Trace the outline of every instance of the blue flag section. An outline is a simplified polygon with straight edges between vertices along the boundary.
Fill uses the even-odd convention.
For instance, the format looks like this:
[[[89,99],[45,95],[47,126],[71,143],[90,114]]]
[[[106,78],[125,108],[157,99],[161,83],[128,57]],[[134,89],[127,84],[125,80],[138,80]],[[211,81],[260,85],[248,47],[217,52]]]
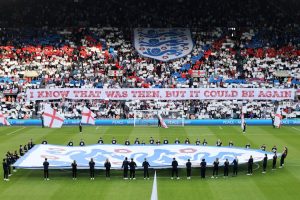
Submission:
[[[133,145],[129,146],[121,145],[93,145],[81,147],[77,146],[71,147],[56,145],[44,145],[40,144],[35,146],[15,163],[13,166],[17,168],[32,169],[39,169],[43,168],[43,162],[45,158],[47,158],[52,169],[66,169],[71,168],[71,164],[75,159],[79,168],[84,169],[88,169],[90,159],[93,158],[96,164],[96,169],[103,169],[105,160],[108,158],[110,161],[113,169],[121,169],[122,163],[126,156],[129,159],[133,158],[137,164],[138,168],[142,168],[142,164],[145,158],[147,158],[151,168],[171,168],[171,163],[174,157],[178,161],[179,167],[184,168],[188,158],[190,159],[193,167],[199,167],[200,165],[201,159],[205,158],[208,166],[212,166],[215,159],[219,157],[220,165],[224,163],[227,158],[231,163],[234,158],[238,158],[239,164],[247,163],[252,154],[255,163],[263,160],[265,153],[267,154],[269,159],[272,159],[273,153],[254,149],[250,149],[231,147],[202,146],[190,145]]]
[[[193,43],[190,30],[185,28],[138,28],[134,30],[134,46],[138,53],[145,57],[156,59],[162,61],[167,61],[178,58],[183,57],[187,55],[192,51],[193,47]]]

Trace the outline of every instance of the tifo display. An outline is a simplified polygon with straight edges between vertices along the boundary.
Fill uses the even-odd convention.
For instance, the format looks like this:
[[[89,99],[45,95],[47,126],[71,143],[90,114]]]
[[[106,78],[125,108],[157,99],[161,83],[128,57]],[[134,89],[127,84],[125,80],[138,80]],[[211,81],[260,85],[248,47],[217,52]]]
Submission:
[[[80,146],[67,147],[58,145],[48,145],[37,145],[26,154],[26,156],[18,160],[13,166],[17,168],[39,169],[43,168],[42,163],[46,157],[50,163],[49,167],[53,169],[71,168],[71,163],[76,160],[78,168],[87,169],[89,168],[88,163],[92,157],[95,163],[95,168],[100,169],[104,169],[104,164],[106,159],[110,160],[112,165],[110,166],[114,169],[120,169],[123,161],[126,157],[134,159],[138,167],[136,168],[142,168],[142,164],[145,158],[147,159],[152,169],[153,168],[171,168],[172,159],[175,157],[178,163],[178,167],[184,167],[189,158],[194,167],[199,166],[202,159],[205,158],[208,166],[212,166],[217,157],[222,164],[227,158],[231,163],[236,157],[239,161],[239,164],[247,163],[251,155],[252,155],[254,162],[262,161],[266,153],[268,158],[272,159],[274,153],[258,150],[233,147],[225,147],[203,146],[180,144],[176,145],[172,144],[164,145],[130,145],[130,146],[115,144],[117,145],[92,145],[80,147]]]
[[[120,169],[124,170],[124,179],[128,178],[128,166],[130,169],[130,178],[135,178],[135,169],[144,169],[144,178],[149,178],[149,169],[157,169],[172,168],[172,179],[175,175],[178,179],[178,168],[187,168],[187,178],[190,179],[192,167],[201,167],[201,178],[205,178],[205,171],[206,167],[213,167],[213,177],[218,175],[219,166],[224,168],[224,176],[228,176],[229,166],[233,166],[233,172],[236,177],[239,165],[247,164],[248,168],[248,175],[252,175],[253,171],[253,164],[262,161],[263,165],[262,173],[265,173],[268,160],[272,160],[272,169],[275,169],[277,164],[277,156],[280,156],[280,168],[284,166],[284,161],[288,153],[287,146],[281,154],[277,152],[277,146],[272,146],[272,152],[267,152],[265,143],[262,145],[259,150],[251,149],[249,143],[243,148],[239,147],[235,147],[233,142],[230,140],[228,146],[224,146],[220,139],[217,140],[215,146],[207,146],[208,142],[204,139],[201,143],[198,138],[193,146],[187,137],[182,145],[178,139],[172,144],[165,138],[161,144],[159,140],[155,141],[151,136],[148,145],[136,138],[133,145],[130,145],[130,141],[126,140],[124,145],[117,144],[117,140],[113,138],[110,144],[104,144],[104,140],[100,137],[97,145],[93,145],[85,146],[85,142],[81,140],[78,146],[74,146],[74,141],[69,141],[68,146],[52,145],[45,140],[40,144],[35,145],[31,139],[24,147],[20,144],[19,155],[17,151],[13,153],[7,152],[6,157],[3,161],[4,175],[6,182],[11,172],[11,166],[13,166],[14,171],[19,168],[28,169],[44,169],[44,176],[45,180],[49,180],[49,169],[72,169],[73,179],[77,178],[77,169],[89,169],[91,178],[93,181],[95,169],[102,169],[106,170],[106,177],[110,177],[110,169]]]

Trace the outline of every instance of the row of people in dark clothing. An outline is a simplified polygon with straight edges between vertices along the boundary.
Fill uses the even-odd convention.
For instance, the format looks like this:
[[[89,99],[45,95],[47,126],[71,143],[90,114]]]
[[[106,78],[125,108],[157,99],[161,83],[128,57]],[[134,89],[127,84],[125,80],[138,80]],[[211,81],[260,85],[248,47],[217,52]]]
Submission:
[[[233,175],[231,176],[237,176],[238,172],[238,159],[236,158],[231,162],[233,163],[229,163],[228,159],[226,159],[223,165],[224,173],[224,178],[228,177],[229,173],[229,166],[232,165],[232,171]],[[211,178],[218,178],[219,172],[219,167],[220,163],[218,158],[216,158],[216,159],[213,163],[213,173]],[[178,163],[175,158],[173,158],[172,165],[172,174],[171,179],[174,179],[174,174],[178,180],[179,179],[178,170]],[[200,174],[201,178],[205,178],[206,176],[206,172],[207,164],[204,158],[201,162],[200,165]],[[253,167],[254,161],[252,156],[251,155],[247,163],[247,175],[252,175],[253,173]],[[188,160],[186,164],[186,169],[187,179],[191,179],[192,164],[188,158]],[[262,173],[266,173],[268,158],[268,157],[266,153],[263,159],[262,164],[263,168],[262,169]],[[280,167],[278,168],[282,168],[284,165],[284,161],[287,155],[287,150],[286,147],[280,159]],[[277,160],[277,153],[274,153],[274,154],[272,162],[272,170],[276,170]]]
[[[123,179],[128,180],[128,171],[129,173],[129,179],[136,180],[135,174],[137,165],[133,158],[129,161],[126,156],[122,164],[123,174]],[[224,178],[228,177],[229,171],[230,166],[232,166],[232,170],[233,176],[237,176],[239,163],[237,157],[230,163],[227,158],[223,164]],[[179,176],[178,163],[175,157],[171,164],[172,168],[171,175],[171,179],[175,178],[180,179]],[[211,178],[218,178],[219,172],[220,163],[218,157],[213,163],[213,173]],[[149,171],[150,165],[146,158],[142,164],[144,175],[144,179],[149,179]],[[207,162],[203,158],[200,165],[200,177],[205,179],[206,175]],[[95,176],[95,163],[92,157],[89,163],[90,177],[91,180],[94,180]],[[247,163],[247,175],[253,175],[253,167],[254,161],[251,155]],[[106,179],[110,179],[110,175],[111,163],[107,158],[104,164],[105,172]],[[44,179],[49,181],[49,163],[46,158],[43,164],[44,168]],[[186,173],[187,179],[191,179],[192,164],[189,158],[186,163]],[[77,164],[75,159],[71,165],[72,171],[72,176],[73,180],[77,180]],[[266,153],[262,163],[262,173],[266,173],[267,166],[268,160],[268,156]],[[284,161],[287,155],[287,149],[286,147],[280,159],[280,168],[284,167]],[[272,164],[272,170],[275,170],[277,166],[277,153],[275,152],[273,157]]]
[[[20,151],[15,150],[14,153],[7,151],[7,152],[4,159],[3,160],[3,167],[4,177],[4,181],[9,181],[9,178],[12,174],[11,166],[22,156],[26,153],[32,148],[33,148],[34,144],[32,140],[32,138],[28,143],[23,146],[24,145],[20,145],[19,150]],[[15,168],[13,168],[13,171],[15,171]]]
[[[128,158],[126,157],[122,164],[122,168],[124,173],[124,179],[128,179],[128,170],[130,173],[130,179],[136,180],[135,179],[135,171],[137,166],[132,157],[130,162],[129,160],[128,162]],[[95,179],[95,163],[92,157],[89,163],[90,179],[93,180]],[[44,175],[44,180],[50,180],[49,177],[49,163],[46,157],[44,163],[43,161]],[[149,173],[148,168],[149,170],[150,165],[146,158],[145,159],[142,165],[144,170],[144,179],[149,179]],[[105,172],[106,179],[110,179],[110,176],[111,164],[108,158],[107,158],[104,164]],[[77,165],[76,160],[74,160],[71,165],[72,172],[72,176],[73,180],[77,180]]]

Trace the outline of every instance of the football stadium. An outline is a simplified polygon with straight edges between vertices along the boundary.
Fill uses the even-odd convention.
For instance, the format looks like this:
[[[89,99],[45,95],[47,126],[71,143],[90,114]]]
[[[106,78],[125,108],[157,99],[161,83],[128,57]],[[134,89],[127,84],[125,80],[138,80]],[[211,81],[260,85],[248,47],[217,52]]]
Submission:
[[[173,199],[298,199],[300,180],[300,22],[299,2],[295,0],[229,0],[127,0],[123,1],[85,0],[16,0],[0,2],[0,151],[2,158],[0,189],[1,199],[113,199],[148,199],[152,200]]]

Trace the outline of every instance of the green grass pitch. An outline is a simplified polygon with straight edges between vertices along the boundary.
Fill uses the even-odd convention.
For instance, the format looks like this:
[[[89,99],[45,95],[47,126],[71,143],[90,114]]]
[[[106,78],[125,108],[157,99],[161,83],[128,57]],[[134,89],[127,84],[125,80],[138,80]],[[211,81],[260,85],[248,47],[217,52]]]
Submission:
[[[180,170],[180,180],[170,180],[170,170],[157,170],[158,199],[220,199],[224,200],[259,199],[277,199],[292,200],[299,199],[300,191],[300,127],[294,127],[288,126],[277,129],[268,126],[248,126],[247,133],[243,135],[239,126],[204,126],[182,127],[172,127],[168,129],[159,129],[155,127],[138,127],[104,126],[85,127],[82,135],[78,131],[78,127],[66,127],[59,129],[54,129],[35,127],[0,127],[0,152],[3,157],[8,150],[17,150],[20,144],[25,144],[32,138],[36,144],[45,139],[51,144],[67,144],[71,138],[77,146],[82,137],[87,145],[96,143],[100,136],[104,139],[105,143],[110,143],[113,136],[121,145],[128,138],[132,143],[136,137],[147,142],[151,136],[162,141],[166,136],[172,143],[177,136],[181,141],[188,137],[193,143],[198,138],[208,140],[208,145],[214,145],[219,138],[223,141],[223,145],[227,145],[229,140],[233,141],[236,146],[243,146],[249,142],[252,148],[258,148],[265,142],[268,152],[275,143],[280,153],[285,145],[289,150],[284,168],[271,171],[271,164],[269,160],[267,173],[263,175],[257,165],[253,176],[246,176],[246,167],[240,167],[238,177],[210,179],[212,171],[208,169],[205,181],[200,179],[200,171],[196,168],[192,170],[192,180],[186,180],[185,170]],[[0,181],[0,196],[1,200],[16,199],[44,200],[51,199],[55,200],[78,199],[102,199],[121,200],[150,199],[152,189],[153,179],[143,180],[141,171],[137,171],[137,181],[123,180],[121,171],[112,171],[112,180],[105,180],[103,171],[97,170],[97,175],[94,181],[91,181],[87,170],[79,171],[77,182],[72,180],[70,171],[56,170],[50,172],[50,181],[43,181],[43,170],[19,170],[10,177],[10,182]],[[0,172],[3,177],[2,166]],[[219,174],[224,173],[221,168]],[[154,171],[150,171],[153,178]]]

